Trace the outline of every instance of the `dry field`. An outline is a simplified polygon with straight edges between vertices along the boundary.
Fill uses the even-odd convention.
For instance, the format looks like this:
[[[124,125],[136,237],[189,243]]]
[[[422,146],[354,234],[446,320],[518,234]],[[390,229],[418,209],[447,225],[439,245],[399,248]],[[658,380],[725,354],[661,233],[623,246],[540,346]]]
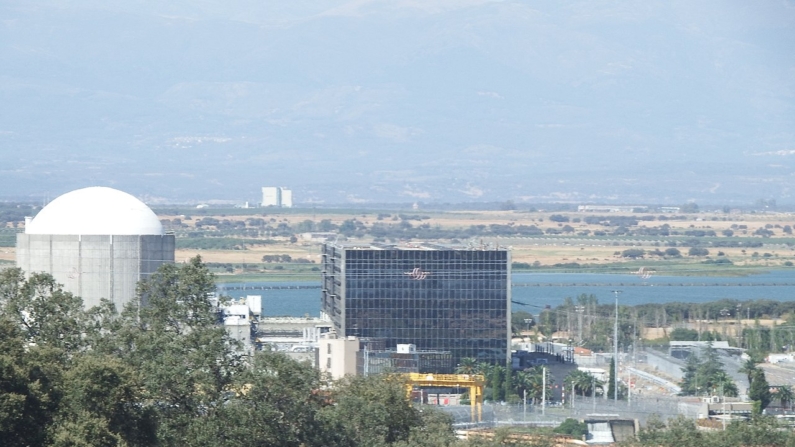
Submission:
[[[574,263],[595,265],[628,262],[634,266],[645,261],[652,262],[652,257],[642,261],[630,261],[617,254],[634,244],[646,250],[667,248],[653,245],[654,237],[640,238],[635,243],[624,238],[618,239],[576,236],[578,232],[606,230],[603,226],[581,222],[586,216],[631,216],[637,218],[644,214],[558,212],[488,211],[434,212],[417,210],[403,212],[403,214],[427,217],[421,221],[411,220],[412,225],[426,224],[446,229],[467,228],[473,225],[534,225],[545,231],[550,228],[561,228],[569,224],[575,231],[567,236],[547,236],[535,238],[478,238],[466,242],[475,244],[486,243],[511,248],[513,262],[536,263],[551,265],[562,263]],[[737,237],[751,237],[754,230],[767,226],[774,234],[769,238],[754,237],[767,245],[752,249],[732,248],[709,248],[712,259],[721,251],[737,266],[761,266],[776,267],[795,260],[795,250],[784,243],[795,240],[782,231],[785,225],[795,226],[795,216],[788,214],[715,214],[700,213],[685,215],[687,220],[639,221],[638,227],[657,227],[667,223],[672,231],[711,230],[720,235],[723,230],[732,229]],[[318,245],[301,240],[297,243],[277,238],[274,244],[249,246],[244,250],[219,250],[179,249],[176,255],[177,260],[183,260],[199,254],[208,262],[229,263],[259,263],[264,255],[283,254],[318,262]],[[185,220],[184,216],[162,215],[161,219],[183,218],[183,223],[191,227],[201,217],[213,217],[217,219],[244,220],[251,217],[264,217],[272,225],[284,222],[292,226],[307,220],[319,222],[325,218],[338,225],[349,219],[355,219],[369,226],[375,223],[397,223],[391,216],[378,219],[380,212],[344,213],[306,211],[281,213],[269,210],[261,214],[242,216],[222,215],[196,216],[191,220]],[[0,261],[15,261],[14,247],[2,247],[0,251]],[[567,216],[571,222],[559,223],[549,220],[552,214]],[[687,257],[676,262],[687,262]],[[746,225],[746,231],[737,228]]]
[[[16,255],[15,248],[13,247],[2,247],[4,248],[0,248],[0,260],[5,261],[14,262],[16,259]]]
[[[491,237],[467,241],[476,244],[483,243],[511,248],[513,261],[549,265],[558,263],[607,264],[630,261],[616,254],[630,247],[665,250],[665,246],[654,243],[657,237],[639,237],[634,241],[623,238],[576,236],[578,232],[611,231],[601,225],[582,222],[586,216],[628,216],[639,218],[645,214],[499,211],[431,212],[416,209],[402,214],[429,217],[421,221],[411,220],[412,225],[428,224],[433,228],[438,227],[446,229],[465,228],[474,225],[534,225],[545,231],[550,228],[559,229],[569,224],[575,231],[569,235],[549,236],[534,238],[509,238]],[[685,215],[687,220],[639,221],[638,227],[658,227],[667,223],[672,231],[713,230],[720,236],[722,231],[732,229],[737,237],[745,238],[752,237],[766,243],[764,247],[750,249],[734,248],[710,248],[710,257],[714,259],[720,250],[737,266],[779,266],[788,261],[795,261],[795,250],[784,243],[795,240],[792,236],[783,232],[783,226],[795,226],[795,216],[788,214],[717,214],[700,213]],[[178,250],[177,259],[184,259],[200,253],[207,262],[240,263],[257,263],[266,254],[288,254],[292,257],[318,261],[318,244],[302,241],[299,237],[299,243],[290,244],[286,239],[270,245],[250,246],[245,250]],[[304,213],[293,211],[283,213],[267,210],[264,214],[241,216],[201,216],[243,221],[250,217],[264,217],[272,225],[284,222],[292,226],[306,220],[318,222],[326,218],[337,225],[348,219],[355,219],[369,226],[377,222],[398,223],[391,216],[378,220],[378,212],[346,213],[316,213],[310,210]],[[753,232],[766,226],[775,234],[768,238],[753,236]],[[571,222],[559,223],[549,219],[552,214],[567,216]],[[182,220],[185,224],[192,225],[200,216],[194,216],[194,220]],[[182,216],[164,216],[160,219],[174,219]],[[690,261],[685,255],[678,263]],[[679,248],[686,255],[687,248]],[[580,222],[572,222],[579,217]]]

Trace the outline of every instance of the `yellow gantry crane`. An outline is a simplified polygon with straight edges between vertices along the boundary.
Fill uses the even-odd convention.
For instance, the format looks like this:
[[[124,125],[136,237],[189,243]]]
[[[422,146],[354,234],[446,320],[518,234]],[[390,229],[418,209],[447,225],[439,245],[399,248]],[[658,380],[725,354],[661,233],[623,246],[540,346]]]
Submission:
[[[462,387],[469,388],[469,396],[472,422],[482,422],[482,416],[483,392],[486,378],[482,375],[472,374],[441,374],[419,373],[409,373],[405,375],[407,379],[406,387],[408,396],[415,387]]]

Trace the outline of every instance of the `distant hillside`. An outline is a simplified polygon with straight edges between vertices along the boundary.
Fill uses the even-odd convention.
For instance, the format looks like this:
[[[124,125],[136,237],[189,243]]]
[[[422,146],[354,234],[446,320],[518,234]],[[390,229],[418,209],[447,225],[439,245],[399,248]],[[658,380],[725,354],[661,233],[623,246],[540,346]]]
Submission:
[[[154,198],[259,200],[259,186],[290,185],[298,202],[357,202],[568,201],[682,203],[691,198],[703,203],[749,203],[762,198],[790,204],[795,146],[793,95],[795,91],[795,9],[789,2],[563,2],[374,0],[258,2],[252,0],[212,1],[11,1],[0,3],[0,195],[40,199],[87,185],[106,185]]]

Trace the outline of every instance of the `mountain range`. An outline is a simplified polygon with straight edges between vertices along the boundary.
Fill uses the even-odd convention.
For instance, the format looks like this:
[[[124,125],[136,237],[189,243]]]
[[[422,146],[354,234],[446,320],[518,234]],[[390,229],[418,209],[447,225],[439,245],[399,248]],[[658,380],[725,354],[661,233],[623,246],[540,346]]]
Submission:
[[[487,201],[609,203],[700,203],[743,204],[762,199],[795,204],[795,4],[791,1],[586,1],[404,0],[222,1],[7,0],[0,2],[0,199],[41,199],[89,185],[114,186],[154,203],[221,200],[258,202],[261,186],[290,186],[297,204]]]

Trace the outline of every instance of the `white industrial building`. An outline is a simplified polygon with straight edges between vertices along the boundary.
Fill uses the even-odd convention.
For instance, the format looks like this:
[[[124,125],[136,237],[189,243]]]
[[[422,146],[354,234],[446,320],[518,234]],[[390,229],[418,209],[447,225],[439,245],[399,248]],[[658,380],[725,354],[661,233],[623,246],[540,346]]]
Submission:
[[[338,338],[336,332],[329,332],[321,337],[318,341],[318,355],[317,366],[321,373],[328,374],[332,379],[337,380],[350,375],[356,375],[357,369],[357,352],[359,352],[360,340],[354,336]]]
[[[241,343],[242,347],[245,352],[249,352],[253,350],[252,336],[255,331],[261,315],[262,305],[262,300],[260,295],[249,295],[244,299],[240,299],[219,305],[220,310],[222,314],[224,327],[228,335],[233,339]],[[215,295],[214,300],[216,305],[218,305],[218,299]]]
[[[82,297],[86,309],[98,305],[103,297],[113,302],[119,310],[127,303],[136,299],[136,288],[139,281],[147,278],[163,264],[174,262],[175,248],[175,235],[165,233],[159,220],[152,210],[142,202],[129,194],[108,187],[90,187],[73,191],[58,197],[46,206],[32,219],[27,219],[24,233],[18,233],[16,249],[17,265],[28,275],[35,272],[48,272],[69,292]]]
[[[292,190],[282,187],[262,187],[262,200],[261,207],[280,207],[289,208],[293,206]]]

